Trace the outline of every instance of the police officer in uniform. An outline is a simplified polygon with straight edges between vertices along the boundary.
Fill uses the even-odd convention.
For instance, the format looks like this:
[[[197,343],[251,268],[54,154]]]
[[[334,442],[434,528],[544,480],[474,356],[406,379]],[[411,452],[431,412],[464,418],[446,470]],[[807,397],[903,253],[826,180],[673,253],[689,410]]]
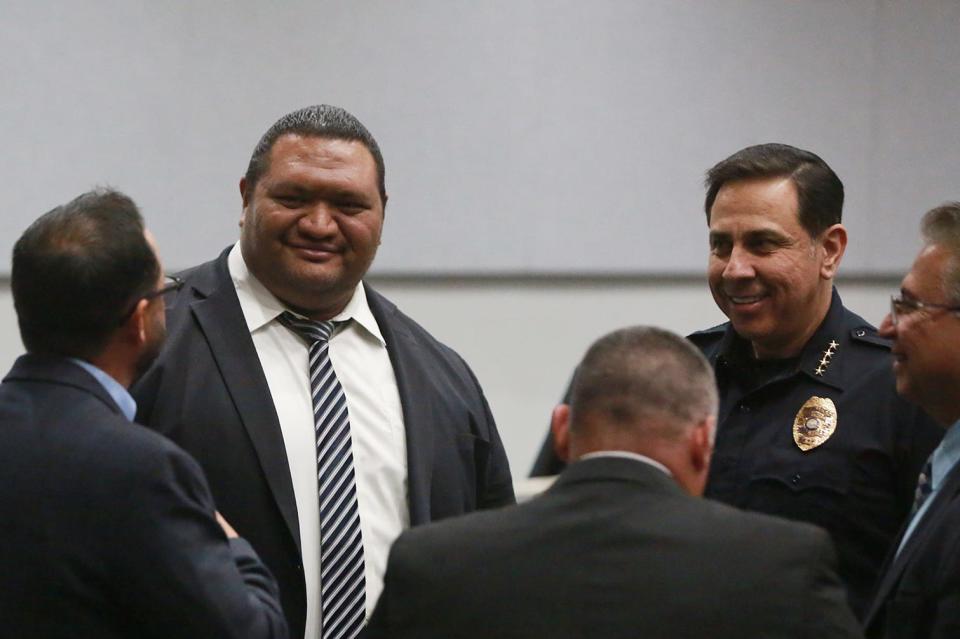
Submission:
[[[715,367],[721,400],[715,449],[705,495],[738,507],[815,523],[830,531],[836,546],[852,609],[861,616],[886,552],[908,513],[918,472],[943,433],[931,419],[896,395],[888,342],[878,336],[873,326],[845,308],[832,284],[848,241],[841,219],[844,186],[827,164],[815,154],[779,143],[747,147],[714,166],[707,174],[706,214],[710,230],[709,284],[715,300],[730,322],[689,336]],[[532,474],[550,474],[560,466],[546,443]]]

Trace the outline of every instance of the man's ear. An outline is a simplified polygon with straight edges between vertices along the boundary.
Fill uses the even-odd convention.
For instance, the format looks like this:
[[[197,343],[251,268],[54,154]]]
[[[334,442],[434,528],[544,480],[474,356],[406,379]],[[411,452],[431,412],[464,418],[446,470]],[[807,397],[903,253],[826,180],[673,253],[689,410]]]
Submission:
[[[570,416],[570,406],[566,404],[560,404],[554,408],[551,417],[551,430],[553,437],[553,441],[554,451],[558,458],[565,463],[569,461],[569,438]]]
[[[714,438],[714,431],[716,418],[711,415],[702,420],[691,432],[690,443],[690,457],[693,468],[699,473],[705,474],[709,469],[710,460],[712,455]]]
[[[240,179],[239,186],[242,202],[242,207],[239,225],[242,228],[245,222],[245,216],[248,205],[248,196],[246,186],[246,178],[245,176]]]
[[[151,301],[147,299],[140,299],[137,303],[133,311],[121,328],[126,342],[138,346],[147,341],[147,336],[148,308]]]
[[[847,245],[847,233],[843,224],[834,224],[822,233],[820,244],[824,254],[820,270],[820,274],[823,279],[831,279],[836,275]]]

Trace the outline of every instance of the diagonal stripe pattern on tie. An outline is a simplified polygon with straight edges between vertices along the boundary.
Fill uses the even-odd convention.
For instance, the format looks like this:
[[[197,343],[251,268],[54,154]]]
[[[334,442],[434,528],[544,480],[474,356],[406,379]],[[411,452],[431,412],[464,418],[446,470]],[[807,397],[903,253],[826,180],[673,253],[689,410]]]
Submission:
[[[919,475],[914,497],[914,503],[911,512],[911,517],[917,513],[932,492],[932,454]]]
[[[329,338],[334,328],[334,322],[305,320],[285,311],[278,319],[281,324],[296,333],[309,344],[309,373],[315,423],[320,514],[321,602],[321,639],[354,639],[362,629],[365,615],[365,589],[364,558],[351,441],[349,416],[344,392],[331,363],[328,352]]]

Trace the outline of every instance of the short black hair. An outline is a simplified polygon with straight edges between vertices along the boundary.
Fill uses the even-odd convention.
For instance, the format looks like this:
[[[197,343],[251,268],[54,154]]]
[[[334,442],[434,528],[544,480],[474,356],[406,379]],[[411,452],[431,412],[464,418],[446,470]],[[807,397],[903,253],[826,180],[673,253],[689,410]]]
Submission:
[[[341,140],[358,141],[364,145],[371,154],[376,165],[379,191],[382,203],[386,204],[385,173],[385,164],[379,147],[373,136],[359,120],[341,107],[322,104],[305,107],[284,116],[274,123],[259,140],[251,156],[245,176],[245,198],[252,196],[259,178],[269,169],[269,158],[270,152],[277,139],[286,134],[297,134],[305,136]]]
[[[669,331],[653,327],[637,326],[617,330],[599,339],[589,348],[575,374],[571,390],[571,429],[575,431],[588,427],[588,422],[594,427],[629,430],[635,434],[665,438],[680,436],[693,424],[717,412],[718,395],[712,368],[698,349],[689,341]]]
[[[144,236],[144,221],[134,202],[127,195],[111,189],[98,189],[83,194],[69,202],[46,213],[30,225],[16,243],[13,250],[11,285],[22,340],[28,352],[73,357],[88,360],[100,354],[111,336],[138,300],[155,289],[160,275],[160,266],[154,251]]]
[[[707,191],[704,207],[709,225],[712,207],[720,189],[728,182],[759,178],[790,177],[797,191],[799,221],[811,237],[817,237],[830,226],[841,222],[845,188],[836,173],[815,153],[784,144],[768,143],[744,148],[718,163],[707,171],[705,183]]]

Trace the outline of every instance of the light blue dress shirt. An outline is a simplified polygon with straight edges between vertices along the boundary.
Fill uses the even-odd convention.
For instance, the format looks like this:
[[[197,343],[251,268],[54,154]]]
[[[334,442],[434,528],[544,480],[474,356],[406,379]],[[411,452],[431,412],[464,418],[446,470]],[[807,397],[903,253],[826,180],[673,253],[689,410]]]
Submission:
[[[945,478],[960,460],[960,420],[951,426],[948,430],[941,442],[932,454],[931,492],[910,522],[897,550],[897,556],[899,554],[929,509],[944,482]]]
[[[137,408],[135,400],[123,386],[113,378],[102,370],[86,361],[74,358],[68,358],[73,362],[80,366],[94,377],[108,393],[118,406],[123,414],[128,420],[133,421]]]

